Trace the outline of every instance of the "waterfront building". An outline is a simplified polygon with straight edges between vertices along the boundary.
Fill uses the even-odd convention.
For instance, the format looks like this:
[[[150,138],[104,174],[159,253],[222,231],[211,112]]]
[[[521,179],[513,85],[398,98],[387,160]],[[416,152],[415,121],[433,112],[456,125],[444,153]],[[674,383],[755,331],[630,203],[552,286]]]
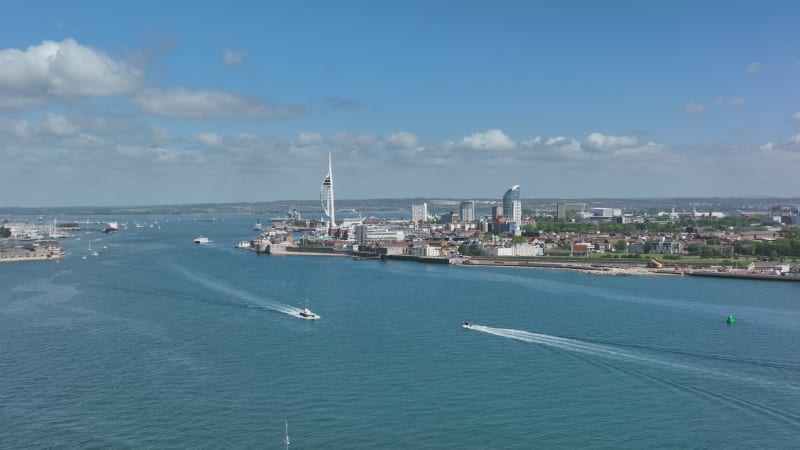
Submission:
[[[411,219],[412,223],[417,224],[421,222],[427,222],[428,218],[427,203],[423,203],[419,204],[412,204],[411,213]]]
[[[332,161],[331,152],[329,152],[329,166],[327,175],[324,177],[320,191],[320,199],[326,219],[329,235],[332,231],[336,227],[335,216],[334,195],[332,171]]]
[[[469,201],[465,201],[461,202],[460,207],[460,217],[462,221],[467,222],[471,222],[475,221],[475,203],[473,199]]]
[[[520,185],[514,185],[507,190],[503,197],[503,212],[508,221],[512,221],[518,224],[521,224],[522,212],[520,197]]]
[[[425,246],[415,246],[408,249],[408,254],[421,257],[442,257],[442,250],[441,246],[423,245]]]
[[[522,223],[522,204],[521,200],[513,200],[512,203],[512,211],[511,218],[514,223],[521,227]]]
[[[405,235],[404,231],[369,225],[355,225],[355,238],[356,244],[360,246],[369,244],[387,242],[397,242],[405,240]]]

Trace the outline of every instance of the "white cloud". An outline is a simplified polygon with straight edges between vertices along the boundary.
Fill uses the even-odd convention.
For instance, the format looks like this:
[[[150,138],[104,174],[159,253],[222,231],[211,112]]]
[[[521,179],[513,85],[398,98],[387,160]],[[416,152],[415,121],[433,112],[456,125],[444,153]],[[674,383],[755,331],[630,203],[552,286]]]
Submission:
[[[746,99],[744,97],[738,96],[734,96],[736,97],[732,97],[729,101],[728,104],[732,106],[736,106],[741,105],[746,103]]]
[[[763,155],[790,155],[794,158],[800,157],[800,132],[779,143],[768,142],[759,146],[759,149]]]
[[[342,132],[332,135],[327,138],[328,143],[345,147],[357,147],[368,146],[375,147],[380,143],[380,139],[376,136],[371,134],[364,134],[344,132]]]
[[[513,150],[516,146],[515,142],[508,137],[504,132],[498,129],[491,129],[482,133],[477,133],[464,137],[461,142],[461,145],[472,150]]]
[[[792,115],[792,120],[799,121],[800,121],[800,112],[796,112],[796,113]]]
[[[408,149],[417,147],[419,144],[418,138],[414,134],[407,132],[402,131],[391,135],[386,138],[386,140],[391,146]]]
[[[762,71],[764,67],[762,63],[758,62],[752,62],[746,67],[745,72],[750,74],[755,73]]]
[[[698,103],[692,102],[690,102],[685,105],[684,110],[689,113],[692,114],[701,114],[705,112],[705,108],[704,105]]]
[[[607,136],[600,133],[591,133],[583,143],[582,148],[591,151],[607,152],[624,148],[636,147],[638,143],[638,138],[633,136]]]
[[[323,140],[322,136],[318,133],[308,132],[302,132],[298,134],[295,144],[302,147],[316,145],[320,144]]]
[[[265,101],[222,91],[202,90],[192,90],[181,88],[177,88],[167,91],[156,89],[148,89],[141,92],[134,97],[134,103],[145,111],[165,117],[176,118],[202,119],[215,118],[242,118],[264,120],[294,117],[304,114],[304,108],[299,105],[277,106]]]
[[[154,143],[161,145],[173,142],[177,140],[177,139],[172,133],[167,130],[157,127],[151,128],[151,133]]]
[[[49,114],[46,120],[42,125],[44,131],[57,136],[66,136],[74,134],[77,130],[77,128],[69,119],[62,115],[53,114]]]
[[[223,64],[227,67],[232,68],[238,67],[244,63],[247,57],[247,52],[243,51],[235,51],[227,49],[223,53],[222,60]]]
[[[60,42],[45,41],[24,51],[12,48],[0,50],[0,106],[21,108],[39,104],[47,96],[66,97],[83,97],[116,95],[131,92],[143,81],[143,74],[138,70],[95,49],[80,44],[70,38]]]
[[[44,103],[44,98],[40,98],[31,96],[22,96],[11,94],[4,94],[0,89],[0,110],[15,110],[29,108],[38,106]]]
[[[0,135],[14,141],[22,141],[27,140],[32,136],[32,132],[29,122],[23,119],[24,120],[16,120],[4,123],[0,121]]]
[[[223,139],[221,135],[214,133],[200,133],[196,135],[195,134],[195,138],[202,143],[210,147],[218,148],[222,146],[222,141]]]

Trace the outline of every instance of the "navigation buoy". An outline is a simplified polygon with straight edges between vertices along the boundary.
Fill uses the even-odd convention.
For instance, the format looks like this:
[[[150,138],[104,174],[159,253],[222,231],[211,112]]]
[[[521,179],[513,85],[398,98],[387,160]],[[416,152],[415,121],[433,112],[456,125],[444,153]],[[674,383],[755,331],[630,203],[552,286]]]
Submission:
[[[729,324],[733,324],[734,322],[734,315],[732,314],[730,314],[727,319],[727,323]]]

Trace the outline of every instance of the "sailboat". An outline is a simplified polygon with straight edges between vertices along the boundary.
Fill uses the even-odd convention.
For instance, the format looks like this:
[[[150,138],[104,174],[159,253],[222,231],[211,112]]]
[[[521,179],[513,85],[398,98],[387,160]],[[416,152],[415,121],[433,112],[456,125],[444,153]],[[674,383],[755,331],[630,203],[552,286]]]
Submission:
[[[286,421],[285,424],[285,431],[284,444],[287,449],[290,445],[290,440],[288,432],[288,421]]]

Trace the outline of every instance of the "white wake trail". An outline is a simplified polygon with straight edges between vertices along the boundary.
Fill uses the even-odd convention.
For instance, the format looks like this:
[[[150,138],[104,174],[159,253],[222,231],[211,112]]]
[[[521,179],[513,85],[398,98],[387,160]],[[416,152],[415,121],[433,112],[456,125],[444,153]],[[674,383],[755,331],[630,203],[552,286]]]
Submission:
[[[594,356],[598,356],[619,361],[628,361],[651,366],[662,367],[732,380],[737,382],[754,383],[767,387],[794,390],[798,390],[798,386],[781,382],[777,382],[759,377],[745,376],[719,371],[705,367],[670,361],[615,347],[611,345],[596,344],[575,339],[511,329],[497,328],[479,325],[471,325],[471,329],[502,337],[550,347],[561,350]]]
[[[241,301],[247,306],[255,308],[260,308],[282,313],[295,317],[300,317],[299,313],[302,311],[302,308],[296,307],[271,300],[258,297],[248,292],[237,289],[213,279],[196,275],[176,266],[171,268],[183,276],[208,288],[235,298]]]

